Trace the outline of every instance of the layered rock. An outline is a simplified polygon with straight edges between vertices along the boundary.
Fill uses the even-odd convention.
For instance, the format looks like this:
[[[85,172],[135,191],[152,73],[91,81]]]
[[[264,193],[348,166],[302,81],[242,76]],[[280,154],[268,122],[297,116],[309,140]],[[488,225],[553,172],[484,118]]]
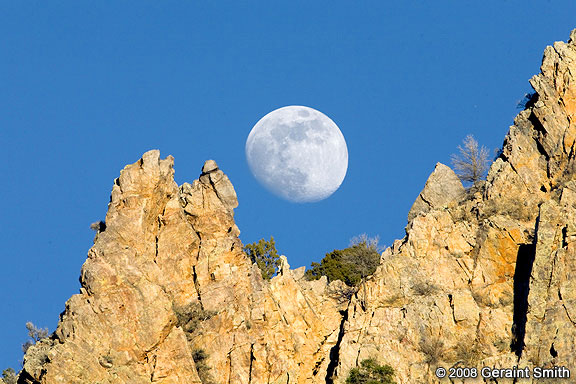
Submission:
[[[173,179],[173,158],[160,159],[159,151],[148,151],[139,161],[124,168],[114,184],[105,224],[101,226],[81,272],[81,292],[68,300],[55,334],[28,349],[18,383],[343,383],[349,370],[369,356],[395,367],[397,383],[436,383],[435,367],[466,366],[525,367],[562,365],[576,369],[572,352],[576,339],[576,216],[576,182],[574,174],[576,130],[576,31],[568,43],[559,42],[546,49],[540,74],[530,80],[536,92],[507,134],[502,152],[490,168],[486,182],[467,192],[450,168],[438,163],[409,213],[406,236],[384,251],[380,266],[350,300],[341,300],[341,282],[305,281],[302,270],[291,270],[285,257],[278,274],[270,281],[263,280],[259,270],[244,254],[233,215],[238,202],[232,184],[214,161],[207,161],[198,180],[178,186]]]

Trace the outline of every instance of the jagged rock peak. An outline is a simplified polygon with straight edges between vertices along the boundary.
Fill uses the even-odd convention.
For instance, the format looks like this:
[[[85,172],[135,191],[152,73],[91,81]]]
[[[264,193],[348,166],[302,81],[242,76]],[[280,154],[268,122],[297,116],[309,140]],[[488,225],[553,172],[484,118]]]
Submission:
[[[434,171],[412,209],[406,237],[384,252],[380,266],[366,284],[365,295],[352,297],[339,350],[338,377],[347,372],[365,358],[376,356],[396,367],[398,383],[436,383],[435,366],[499,367],[576,366],[573,349],[576,332],[573,320],[576,316],[576,290],[574,280],[576,268],[575,215],[576,197],[574,190],[576,171],[576,29],[569,43],[557,42],[545,50],[540,74],[530,79],[535,92],[523,111],[517,116],[505,140],[502,154],[492,165],[485,183],[451,203],[427,204],[427,197],[434,196]]]
[[[420,193],[413,205],[408,215],[408,221],[411,222],[416,216],[426,213],[432,209],[438,208],[446,205],[451,202],[459,199],[464,194],[465,190],[460,180],[451,168],[441,163],[437,163],[434,170],[428,179],[423,190]]]
[[[207,160],[204,164],[203,168],[202,169],[202,173],[204,174],[212,172],[218,170],[218,166],[217,163],[213,160]]]
[[[571,33],[569,43],[557,42],[545,49],[540,73],[529,81],[535,91],[526,105],[526,109],[517,116],[505,139],[501,156],[493,164],[488,175],[487,197],[514,197],[523,196],[527,205],[533,208],[546,198],[549,193],[574,177],[576,169],[575,159],[576,153],[574,146],[576,139],[576,91],[574,69],[576,54],[576,30]]]
[[[202,167],[202,172],[199,178],[200,183],[212,187],[223,204],[231,213],[238,205],[237,196],[232,184],[229,179],[219,168],[217,164],[214,160],[207,160]],[[188,191],[190,190],[187,185],[184,189]]]
[[[273,381],[311,381],[325,371],[338,335],[342,304],[332,297],[325,280],[312,283],[300,279],[303,272],[293,274],[285,258],[279,275],[268,282],[264,281],[257,266],[252,264],[243,251],[232,210],[237,204],[235,191],[228,178],[213,161],[206,162],[199,179],[178,187],[173,178],[173,157],[161,158],[158,150],[145,153],[139,161],[125,167],[114,182],[104,230],[99,231],[82,269],[80,293],[69,298],[53,337],[31,346],[25,356],[20,383],[66,383],[161,383],[165,384],[222,382],[253,383],[262,382],[267,378]]]

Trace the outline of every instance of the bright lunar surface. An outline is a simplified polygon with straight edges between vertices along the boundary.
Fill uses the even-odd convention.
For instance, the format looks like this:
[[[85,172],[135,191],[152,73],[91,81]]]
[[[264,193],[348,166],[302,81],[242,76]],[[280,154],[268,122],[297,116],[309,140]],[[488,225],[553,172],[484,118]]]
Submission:
[[[246,155],[249,166],[256,179],[268,189],[280,197],[293,202],[316,202],[328,197],[338,189],[345,177],[348,164],[348,153],[345,139],[337,125],[328,117],[315,109],[303,106],[287,106],[271,112],[258,121],[249,134],[246,144]]]

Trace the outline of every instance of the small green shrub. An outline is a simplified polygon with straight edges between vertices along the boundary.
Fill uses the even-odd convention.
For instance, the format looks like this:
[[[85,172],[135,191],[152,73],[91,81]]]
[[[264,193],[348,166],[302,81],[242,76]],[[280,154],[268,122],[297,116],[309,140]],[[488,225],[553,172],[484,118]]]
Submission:
[[[207,365],[208,354],[202,349],[195,349],[192,354],[193,359],[195,363],[196,368],[199,377],[203,384],[214,384],[215,382],[210,372],[211,368]]]
[[[394,369],[388,365],[379,365],[375,359],[371,358],[370,359],[366,359],[361,362],[359,367],[351,369],[346,380],[346,384],[395,384],[394,377]]]
[[[244,251],[254,264],[255,262],[261,271],[262,277],[266,280],[270,280],[275,275],[280,264],[280,261],[278,253],[275,247],[275,242],[272,236],[268,242],[262,239],[256,242],[244,246]]]
[[[343,281],[349,286],[356,286],[365,278],[374,273],[380,262],[380,256],[377,237],[372,239],[364,235],[352,240],[352,245],[342,250],[335,250],[329,253],[318,263],[313,262],[310,269],[306,271],[305,275],[308,280],[317,280],[322,276],[326,276],[329,282],[337,280]]]
[[[180,326],[185,332],[190,333],[194,331],[198,326],[199,323],[207,320],[214,316],[217,313],[214,311],[204,310],[199,302],[194,302],[187,305],[179,307],[174,307],[173,309],[177,319],[177,326]]]
[[[2,380],[3,380],[5,384],[16,384],[17,382],[17,376],[15,370],[11,368],[8,368],[2,371]]]

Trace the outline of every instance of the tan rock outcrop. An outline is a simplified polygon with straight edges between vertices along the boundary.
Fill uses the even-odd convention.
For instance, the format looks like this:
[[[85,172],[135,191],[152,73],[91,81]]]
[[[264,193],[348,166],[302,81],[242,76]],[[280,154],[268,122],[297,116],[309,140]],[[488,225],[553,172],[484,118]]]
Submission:
[[[212,160],[206,162],[199,180],[178,187],[173,180],[173,158],[160,159],[159,151],[149,151],[137,162],[124,168],[114,184],[105,226],[98,233],[81,274],[81,293],[70,298],[54,336],[29,348],[21,378],[21,382],[60,383],[197,383],[211,379],[198,365],[208,366],[212,381],[246,383],[253,381],[312,382],[326,371],[330,350],[336,342],[341,319],[339,302],[331,297],[325,281],[321,286],[301,280],[302,273],[295,277],[285,259],[279,275],[266,283],[256,266],[251,264],[244,253],[233,218],[233,210],[238,204],[234,189],[228,178]],[[200,364],[193,359],[204,355]]]
[[[408,221],[410,222],[418,215],[424,214],[433,209],[441,208],[451,202],[456,201],[464,195],[465,190],[460,180],[451,168],[438,162],[433,172],[430,176],[424,188],[415,201],[408,215]]]
[[[432,174],[411,210],[407,236],[392,248],[385,251],[381,265],[369,281],[366,297],[354,297],[349,308],[337,371],[340,382],[346,372],[364,358],[375,357],[394,366],[400,383],[437,383],[433,370],[438,366],[448,367],[458,364],[465,366],[528,367],[557,365],[576,368],[576,359],[572,353],[576,339],[576,312],[572,311],[576,254],[569,244],[572,240],[570,226],[574,219],[574,150],[576,90],[576,31],[568,44],[560,42],[546,49],[541,74],[530,80],[536,92],[524,111],[520,113],[505,140],[502,154],[491,167],[483,193],[469,193],[467,198],[457,204],[451,203],[456,198],[447,194],[445,201],[437,204],[424,204],[430,191],[439,190],[437,171]],[[468,382],[484,382],[479,378]],[[500,378],[497,382],[513,382]]]
[[[161,159],[158,150],[145,153],[140,161],[124,168],[114,184],[105,222],[94,227],[99,231],[81,272],[81,292],[69,298],[55,334],[28,349],[18,383],[343,383],[349,370],[369,356],[395,367],[397,383],[438,383],[434,372],[437,366],[500,367],[565,366],[575,370],[576,314],[576,181],[575,171],[576,111],[576,30],[568,43],[559,42],[546,49],[540,74],[530,80],[536,92],[516,119],[505,140],[502,153],[492,165],[485,182],[466,192],[451,168],[438,163],[409,213],[405,237],[383,252],[379,268],[349,300],[342,300],[343,282],[305,281],[303,269],[291,270],[284,256],[277,276],[266,282],[244,253],[233,215],[238,202],[232,183],[213,160],[206,161],[198,180],[178,186],[173,179],[173,158]],[[480,377],[465,383],[483,382]]]

